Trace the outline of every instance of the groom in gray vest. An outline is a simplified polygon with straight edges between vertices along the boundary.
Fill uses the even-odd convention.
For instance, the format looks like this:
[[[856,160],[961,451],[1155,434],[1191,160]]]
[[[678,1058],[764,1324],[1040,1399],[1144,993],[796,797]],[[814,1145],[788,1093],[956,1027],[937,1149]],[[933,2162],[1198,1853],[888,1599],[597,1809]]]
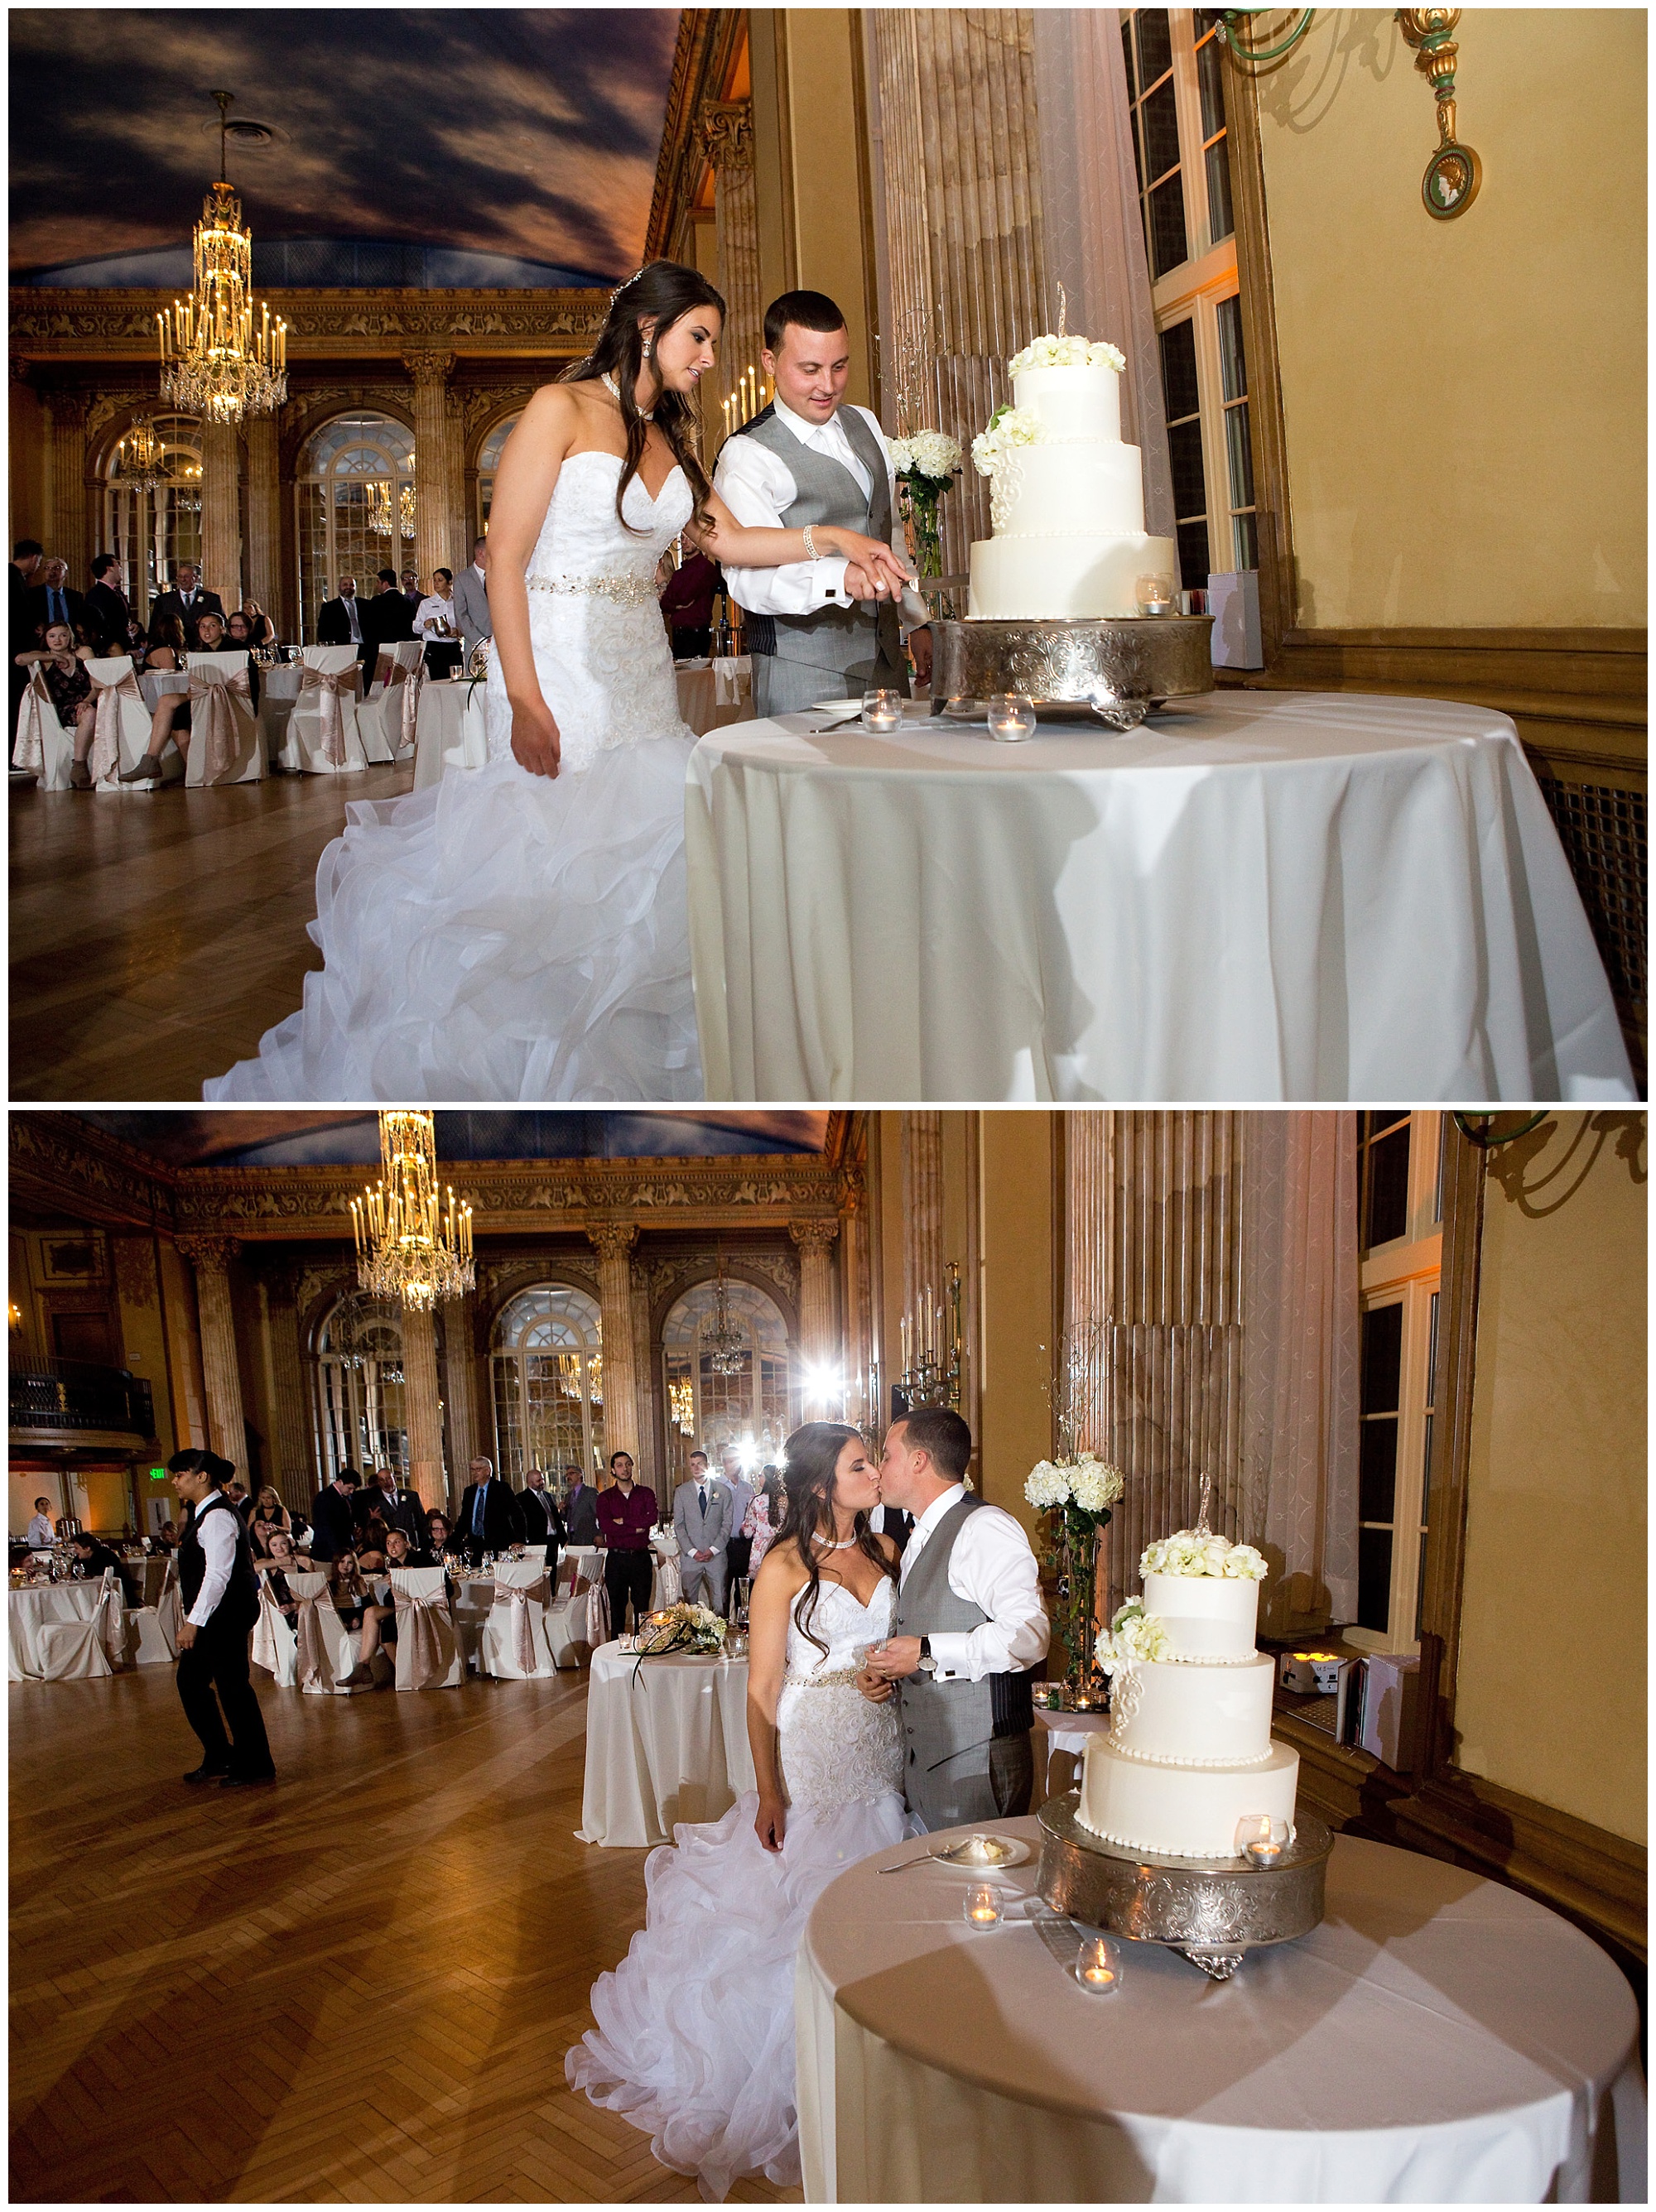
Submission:
[[[902,1553],[900,1588],[890,1636],[872,1651],[858,1687],[875,1703],[897,1694],[908,1807],[928,1832],[1026,1813],[1032,1790],[1032,1671],[1047,1652],[1049,1634],[1033,1552],[1018,1521],[963,1487],[972,1443],[967,1423],[947,1407],[927,1407],[903,1415],[888,1431],[880,1471],[881,1503],[915,1515],[914,1527]]]
[[[715,467],[715,487],[743,526],[797,528],[831,523],[890,542],[905,564],[908,559],[892,471],[878,420],[867,410],[843,404],[850,368],[850,345],[843,313],[825,294],[801,289],[781,295],[765,312],[763,363],[775,387],[774,400],[725,442]],[[903,644],[904,625],[918,674],[929,677],[931,643],[923,601],[910,592],[898,610],[880,581],[843,558],[833,556],[763,570],[729,568],[725,579],[732,597],[747,613],[746,638],[752,659],[754,711],[760,718],[803,709],[825,699],[854,696],[870,688],[910,690]]]

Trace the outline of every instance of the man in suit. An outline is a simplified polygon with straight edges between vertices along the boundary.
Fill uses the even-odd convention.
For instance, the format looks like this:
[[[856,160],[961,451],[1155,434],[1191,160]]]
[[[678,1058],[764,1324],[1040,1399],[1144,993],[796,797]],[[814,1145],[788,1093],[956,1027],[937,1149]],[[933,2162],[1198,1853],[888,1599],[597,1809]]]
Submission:
[[[129,605],[119,588],[120,573],[116,556],[100,553],[93,563],[94,581],[86,600],[86,621],[93,642],[104,655],[124,654],[129,651],[128,628],[131,617]]]
[[[724,1613],[728,1571],[726,1551],[729,1538],[732,1496],[728,1486],[709,1475],[705,1454],[691,1455],[690,1478],[677,1488],[673,1504],[673,1529],[679,1546],[682,1593],[685,1601],[705,1602],[715,1613]]]
[[[472,564],[460,573],[454,582],[451,622],[460,631],[464,643],[465,662],[469,665],[471,654],[478,642],[492,637],[492,621],[489,607],[486,574],[488,558],[486,538],[479,538],[473,542]]]
[[[517,1499],[506,1482],[495,1475],[491,1462],[481,1455],[471,1462],[471,1480],[465,1492],[454,1533],[474,1558],[486,1552],[500,1553],[512,1544],[526,1542],[524,1517]]]
[[[728,1487],[732,1497],[731,1528],[727,1545],[727,1566],[729,1588],[733,1590],[737,1581],[748,1577],[752,1543],[752,1537],[743,1537],[740,1532],[756,1492],[743,1477],[740,1454],[734,1444],[727,1443],[721,1449],[721,1481]]]
[[[223,622],[224,611],[220,595],[200,586],[198,569],[192,563],[186,562],[177,565],[174,588],[159,595],[151,607],[151,618],[175,617],[182,622],[187,647],[197,650],[196,625],[204,614],[216,613]]]
[[[355,1468],[344,1464],[318,1493],[310,1511],[313,1526],[312,1554],[317,1560],[330,1560],[354,1548],[356,1541],[356,1518],[353,1505],[355,1493],[360,1487],[361,1479]]]
[[[387,1528],[401,1528],[413,1543],[423,1542],[426,1534],[423,1504],[415,1490],[399,1487],[393,1470],[383,1465],[375,1470],[370,1480],[352,1501],[361,1534],[370,1504],[378,1510]]]
[[[411,619],[415,617],[424,596],[418,588],[418,572],[411,568],[402,572],[400,581],[402,594],[408,605]]]
[[[346,575],[340,579],[338,596],[323,602],[317,616],[317,643],[326,645],[356,644],[362,669],[361,693],[365,696],[373,679],[377,651],[368,624],[366,604],[357,598],[355,576]]]
[[[83,625],[86,620],[86,601],[83,594],[68,586],[66,562],[54,557],[43,564],[27,598],[27,619],[30,635],[26,642],[33,643],[33,631],[48,623],[67,623],[73,628]]]
[[[596,1546],[600,1540],[596,1508],[598,1493],[594,1486],[585,1482],[581,1468],[573,1465],[565,1468],[564,1522],[569,1547]]]
[[[176,1455],[167,1462],[174,1489],[191,1510],[178,1552],[180,1593],[186,1616],[179,1633],[177,1686],[185,1716],[201,1744],[202,1763],[184,1779],[198,1784],[216,1779],[227,1787],[274,1782],[275,1770],[256,1694],[250,1682],[249,1634],[259,1612],[257,1581],[246,1528],[222,1491],[232,1465],[208,1450],[192,1449]]]
[[[524,1517],[527,1543],[547,1545],[549,1570],[555,1568],[557,1550],[565,1540],[564,1524],[551,1492],[546,1486],[543,1470],[532,1467],[526,1474],[526,1486],[518,1501]]]
[[[387,567],[377,572],[375,593],[360,609],[364,633],[371,646],[372,657],[364,668],[364,690],[378,672],[379,648],[413,639],[413,619],[393,570]]]

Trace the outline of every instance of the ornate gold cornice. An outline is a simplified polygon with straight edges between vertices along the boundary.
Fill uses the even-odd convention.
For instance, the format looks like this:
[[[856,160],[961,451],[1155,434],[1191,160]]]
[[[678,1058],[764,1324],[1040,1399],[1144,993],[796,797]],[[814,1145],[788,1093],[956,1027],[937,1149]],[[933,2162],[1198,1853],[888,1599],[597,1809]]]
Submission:
[[[271,311],[287,321],[289,362],[382,356],[399,361],[412,349],[453,350],[467,357],[575,358],[587,352],[608,313],[608,293],[583,287],[578,289],[428,292],[401,290],[297,290],[268,295]],[[156,359],[156,313],[170,301],[171,294],[92,289],[58,290],[18,287],[9,292],[9,352],[15,363]]]
[[[697,197],[709,159],[698,131],[698,115],[705,102],[718,101],[731,80],[746,29],[745,9],[685,9],[682,11],[647,236],[646,259],[673,252],[683,220]]]
[[[14,1111],[9,1117],[9,1188],[11,1204],[48,1212],[63,1212],[107,1225],[173,1230],[172,1176],[142,1153],[69,1113]]]

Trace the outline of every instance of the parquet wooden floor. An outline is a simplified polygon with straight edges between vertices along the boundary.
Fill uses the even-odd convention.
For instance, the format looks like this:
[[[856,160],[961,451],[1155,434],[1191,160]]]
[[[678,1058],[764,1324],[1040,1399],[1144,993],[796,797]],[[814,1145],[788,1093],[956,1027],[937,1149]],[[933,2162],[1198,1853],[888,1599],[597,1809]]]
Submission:
[[[13,1101],[176,1099],[198,1102],[203,1081],[255,1052],[261,1033],[300,1005],[304,973],[321,963],[305,931],[314,915],[315,866],[325,845],[342,830],[348,803],[398,796],[412,787],[406,765],[344,776],[283,776],[246,786],[115,798],[16,786],[10,792],[10,1094]]]
[[[9,1687],[12,2202],[697,2202],[695,2183],[658,2165],[642,2133],[568,2090],[563,2054],[591,2022],[587,1995],[595,1974],[618,1960],[643,1916],[645,1854],[578,1844],[586,1678],[323,1699],[273,1690],[256,1674],[281,1783],[263,1792],[186,1787],[179,1778],[198,1756],[164,1668],[100,1681]],[[737,2184],[734,2201],[800,2201],[759,2179]]]

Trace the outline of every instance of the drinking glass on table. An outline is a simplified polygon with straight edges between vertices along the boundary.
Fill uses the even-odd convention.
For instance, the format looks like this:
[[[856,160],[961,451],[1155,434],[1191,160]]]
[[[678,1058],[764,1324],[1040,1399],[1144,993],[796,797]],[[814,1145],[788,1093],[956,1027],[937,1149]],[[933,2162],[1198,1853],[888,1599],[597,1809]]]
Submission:
[[[871,731],[885,733],[896,730],[901,724],[903,717],[903,698],[901,693],[894,690],[871,688],[864,691],[862,696],[862,718],[865,727]]]

